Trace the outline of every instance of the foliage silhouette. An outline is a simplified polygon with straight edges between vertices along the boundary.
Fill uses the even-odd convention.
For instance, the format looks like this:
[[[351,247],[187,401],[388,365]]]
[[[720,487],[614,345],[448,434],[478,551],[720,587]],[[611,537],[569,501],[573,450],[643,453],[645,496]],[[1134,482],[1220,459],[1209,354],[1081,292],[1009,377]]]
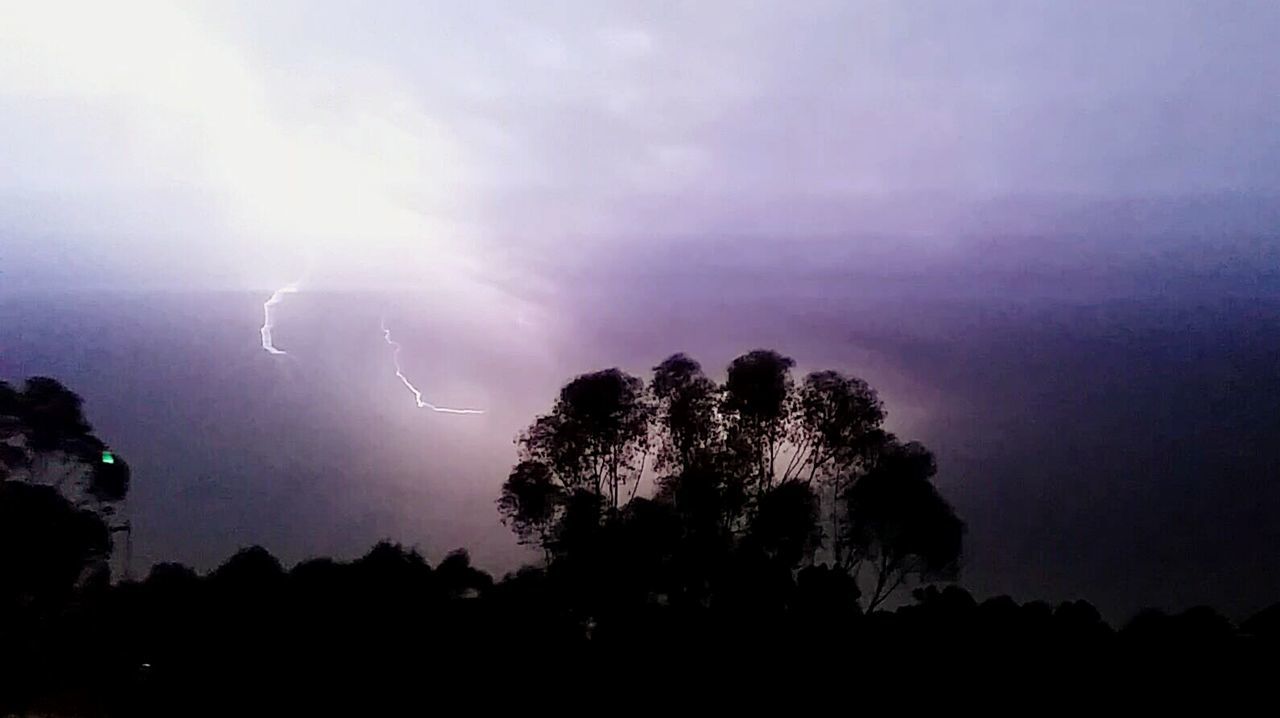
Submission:
[[[504,521],[523,542],[541,545],[550,580],[570,582],[576,597],[612,595],[602,586],[626,563],[652,577],[648,593],[654,601],[743,604],[733,591],[765,591],[746,574],[760,570],[772,577],[766,589],[777,597],[773,610],[782,610],[799,568],[821,562],[868,582],[868,607],[877,607],[908,581],[951,578],[958,569],[964,526],[930,482],[936,470],[931,453],[916,443],[903,443],[882,428],[886,413],[876,393],[865,381],[832,371],[813,371],[797,386],[790,375],[795,360],[763,348],[746,353],[730,362],[723,385],[716,385],[688,355],[675,354],[658,364],[648,385],[616,368],[584,375],[567,383],[549,414],[538,417],[520,437],[521,458],[508,477],[497,503]],[[599,601],[577,604],[584,621],[595,620]],[[637,522],[644,526],[648,540],[636,543]],[[642,484],[651,487],[650,496],[637,494]]]
[[[45,606],[65,599],[79,580],[86,567],[108,551],[110,542],[107,527],[95,513],[75,508],[51,487],[30,485],[15,481],[0,482],[0,605],[11,607],[30,605]]]
[[[287,570],[262,547],[248,547],[204,576],[178,564],[158,564],[143,581],[85,593],[39,620],[15,605],[0,613],[0,628],[8,650],[0,655],[0,711],[86,715],[219,715],[266,710],[329,714],[351,698],[366,709],[375,698],[420,706],[423,675],[459,678],[511,655],[513,673],[586,679],[592,669],[616,676],[619,667],[700,665],[703,678],[786,656],[833,663],[872,678],[881,667],[910,665],[914,680],[938,669],[953,670],[944,657],[959,652],[993,661],[1089,660],[1100,667],[1159,661],[1185,667],[1200,659],[1256,661],[1280,648],[1280,637],[1245,628],[1272,620],[1280,605],[1260,613],[1238,628],[1212,610],[1199,608],[1173,615],[1149,610],[1115,633],[1085,601],[1020,604],[1005,595],[979,602],[959,586],[926,586],[913,592],[913,603],[866,614],[857,607],[858,587],[849,573],[829,563],[805,566],[792,574],[762,552],[735,551],[718,565],[713,600],[654,602],[654,587],[671,578],[662,562],[680,554],[679,523],[669,503],[641,498],[629,503],[607,550],[613,570],[582,585],[564,582],[560,566],[526,567],[495,582],[455,551],[434,566],[415,550],[384,541],[356,560],[309,559]],[[584,621],[580,608],[589,605],[596,611]],[[653,541],[666,542],[661,552],[648,549]],[[575,592],[590,589],[594,605]]]
[[[1050,665],[1129,670],[1129,665],[1246,665],[1280,651],[1280,603],[1236,625],[1210,608],[1141,612],[1117,632],[1085,601],[1019,603],[1006,595],[980,601],[954,583],[965,527],[931,481],[938,468],[929,450],[883,431],[884,408],[866,383],[832,372],[812,373],[797,385],[789,377],[792,361],[773,352],[753,352],[732,364],[734,386],[714,384],[690,358],[677,354],[659,365],[649,386],[615,369],[577,378],[520,439],[521,453],[497,503],[503,518],[519,537],[544,549],[542,561],[494,581],[459,548],[433,564],[419,550],[383,540],[355,560],[311,558],[287,568],[263,546],[246,547],[206,574],[176,563],[156,564],[143,582],[83,581],[81,574],[109,546],[108,528],[92,496],[79,508],[53,486],[30,482],[26,474],[0,481],[0,650],[0,714],[177,715],[368,713],[374,700],[400,700],[410,707],[444,694],[468,674],[510,691],[509,676],[538,677],[540,691],[625,678],[651,668],[666,682],[687,678],[704,688],[737,684],[766,666],[810,672],[823,664],[870,682],[882,671],[917,683],[981,657],[988,681],[998,663],[1040,666],[1052,680],[1064,679]],[[17,407],[27,392],[0,385],[0,398],[20,473],[37,444],[46,453],[82,440],[88,430],[76,401],[49,384],[37,384],[39,411]],[[918,581],[909,601],[895,606],[887,598],[901,585]],[[422,692],[427,675],[438,688]]]
[[[16,480],[53,485],[74,501],[95,503],[94,509],[109,515],[112,503],[122,500],[127,493],[129,482],[129,466],[92,433],[92,428],[83,414],[81,398],[54,379],[43,377],[31,377],[20,390],[0,381],[0,446],[5,447],[0,459],[0,480]]]
[[[650,386],[657,408],[657,420],[663,431],[659,431],[660,445],[655,457],[655,470],[679,473],[692,468],[697,459],[713,449],[715,438],[715,416],[720,398],[719,388],[703,374],[700,364],[683,354],[675,354],[655,367]]]
[[[890,441],[878,449],[873,467],[843,493],[847,530],[840,536],[845,547],[841,554],[848,558],[855,571],[864,563],[870,566],[874,578],[867,608],[874,609],[912,575],[928,579],[950,579],[958,569],[964,525],[929,480],[937,472],[932,454],[915,442],[903,445]]]
[[[20,388],[0,381],[0,602],[45,604],[66,597],[77,583],[107,580],[107,563],[112,547],[111,533],[113,513],[128,492],[130,477],[129,465],[96,437],[83,412],[82,399],[53,378],[31,377]]]
[[[517,440],[522,459],[504,486],[498,509],[523,540],[537,539],[548,553],[565,547],[564,537],[586,529],[595,513],[606,509],[615,514],[629,485],[633,496],[649,452],[648,430],[652,409],[640,380],[616,369],[579,376],[564,387],[551,413],[538,418]]]

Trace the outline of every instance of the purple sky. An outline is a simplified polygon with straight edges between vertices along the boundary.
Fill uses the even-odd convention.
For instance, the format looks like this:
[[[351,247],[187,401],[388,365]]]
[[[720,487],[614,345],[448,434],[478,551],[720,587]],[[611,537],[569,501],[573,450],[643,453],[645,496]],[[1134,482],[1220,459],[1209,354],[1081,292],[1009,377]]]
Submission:
[[[994,215],[969,208],[1012,198],[1085,201],[1220,195],[1274,196],[1280,187],[1280,55],[1272,47],[1280,10],[1273,2],[1141,2],[469,3],[123,3],[62,8],[56,3],[8,4],[0,31],[0,219],[9,237],[4,254],[7,284],[28,286],[273,287],[308,270],[314,287],[414,287],[426,278],[524,286],[524,253],[571,262],[584,246],[607,255],[617,246],[664,236],[692,242],[726,230],[788,237],[875,232],[914,239],[920,252],[952,247],[956,212],[980,234],[1018,232],[1036,220],[1015,206]]]
[[[1276,490],[1280,335],[1280,134],[1280,5],[1264,2],[1148,2],[226,3],[3,4],[0,10],[0,377],[51,372],[86,395],[94,422],[135,461],[140,556],[210,565],[243,543],[262,542],[291,560],[319,552],[351,553],[386,535],[440,552],[465,542],[491,567],[508,568],[521,558],[493,514],[492,499],[514,454],[509,441],[574,373],[616,364],[640,372],[673,351],[691,351],[716,372],[737,352],[768,345],[792,353],[804,368],[831,367],[863,374],[885,393],[895,428],[926,440],[941,456],[940,483],[972,527],[967,581],[982,593],[1095,598],[1110,611],[1208,601],[1239,611],[1280,600],[1280,570],[1258,547],[1276,545],[1280,492]],[[441,420],[407,406],[376,327],[390,316],[408,369],[440,403],[485,405],[487,418]],[[294,356],[280,363],[257,347],[261,303],[272,289],[300,281],[279,309],[278,343]]]

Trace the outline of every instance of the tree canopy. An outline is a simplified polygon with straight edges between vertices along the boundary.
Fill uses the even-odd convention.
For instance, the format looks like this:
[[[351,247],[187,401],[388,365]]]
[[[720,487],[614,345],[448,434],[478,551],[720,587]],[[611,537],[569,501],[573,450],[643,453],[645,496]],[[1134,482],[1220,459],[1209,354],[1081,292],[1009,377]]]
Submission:
[[[111,518],[129,490],[130,470],[127,462],[99,439],[85,416],[81,398],[54,379],[34,376],[17,387],[0,381],[0,582],[0,600],[39,602],[66,594],[75,584],[92,574],[103,575],[111,548]]]
[[[145,581],[83,581],[83,574],[111,544],[99,494],[66,495],[68,450],[92,435],[73,394],[39,382],[33,394],[2,385],[6,479],[0,482],[0,686],[0,715],[235,714],[271,695],[290,713],[332,713],[334,691],[349,691],[363,709],[369,697],[391,695],[421,704],[422,676],[477,675],[477,665],[490,684],[524,673],[545,673],[554,680],[609,685],[646,669],[662,680],[690,677],[715,691],[765,666],[812,674],[826,663],[873,686],[886,673],[918,683],[956,669],[960,650],[989,677],[1000,660],[1042,667],[1067,658],[1114,676],[1158,657],[1176,666],[1236,660],[1264,665],[1280,645],[1280,605],[1238,623],[1203,605],[1177,613],[1147,608],[1117,631],[1086,601],[1020,603],[1005,595],[980,601],[950,581],[958,570],[965,527],[933,482],[938,467],[931,451],[884,430],[885,409],[867,382],[834,371],[813,372],[793,382],[793,361],[774,352],[753,352],[732,365],[736,384],[714,382],[687,356],[677,354],[658,365],[648,383],[615,369],[576,378],[519,439],[520,455],[497,502],[504,519],[524,541],[542,548],[544,560],[494,581],[459,548],[432,564],[419,550],[383,540],[355,560],[312,558],[288,567],[262,546],[246,547],[206,573],[175,563],[156,564]],[[912,600],[892,607],[886,599],[910,583]]]
[[[707,377],[698,361],[678,353],[656,365],[648,382],[615,368],[578,376],[563,388],[548,414],[537,417],[517,440],[521,456],[504,485],[497,504],[504,521],[524,542],[540,546],[552,574],[629,587],[631,601],[733,601],[731,594],[766,575],[784,577],[779,602],[801,567],[825,564],[867,587],[868,607],[873,608],[910,581],[952,577],[959,566],[964,526],[931,481],[936,471],[932,454],[918,443],[904,443],[884,428],[885,408],[874,390],[862,379],[829,370],[810,372],[798,383],[792,378],[795,360],[763,348],[733,359],[720,384]],[[649,577],[646,585],[636,584],[636,575]]]

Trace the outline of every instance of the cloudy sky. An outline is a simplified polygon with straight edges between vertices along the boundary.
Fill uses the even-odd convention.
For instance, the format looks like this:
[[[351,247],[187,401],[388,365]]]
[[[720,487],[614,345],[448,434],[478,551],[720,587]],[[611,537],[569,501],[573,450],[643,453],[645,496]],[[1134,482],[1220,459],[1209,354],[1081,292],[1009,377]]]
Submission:
[[[563,247],[607,248],[640,235],[688,236],[722,232],[886,232],[953,241],[957,213],[970,203],[1016,197],[1116,198],[1275,193],[1280,186],[1280,55],[1271,48],[1280,10],[1274,3],[1205,2],[401,3],[5,3],[0,28],[0,220],[15,239],[4,255],[7,281],[30,286],[104,285],[261,288],[293,279],[308,268],[318,285],[378,287],[461,271],[484,282],[514,281],[524,253],[560,255]],[[984,231],[1020,230],[1035,219],[1013,213],[982,222]]]
[[[383,534],[440,549],[465,541],[496,568],[516,561],[490,503],[511,456],[510,438],[571,374],[617,363],[639,372],[673,350],[696,351],[714,372],[737,352],[766,344],[792,352],[803,365],[862,372],[884,391],[898,428],[926,438],[944,461],[940,482],[971,524],[970,576],[978,590],[1032,596],[1096,595],[1112,610],[1207,600],[1242,609],[1280,599],[1280,570],[1257,553],[1280,511],[1276,438],[1280,196],[1280,5],[1268,2],[386,2],[0,3],[0,376],[54,373],[85,394],[96,423],[133,443],[143,556],[211,563],[245,541],[262,541],[288,557],[350,551]],[[385,405],[402,397],[376,326],[391,313],[410,368],[447,401],[483,404],[492,413],[479,424],[442,423]],[[302,289],[281,305],[279,337],[295,357],[287,367],[254,353],[265,294],[293,281]],[[291,459],[255,446],[253,431],[209,430],[233,424],[280,426]],[[331,471],[338,454],[364,463],[311,489],[303,477]]]

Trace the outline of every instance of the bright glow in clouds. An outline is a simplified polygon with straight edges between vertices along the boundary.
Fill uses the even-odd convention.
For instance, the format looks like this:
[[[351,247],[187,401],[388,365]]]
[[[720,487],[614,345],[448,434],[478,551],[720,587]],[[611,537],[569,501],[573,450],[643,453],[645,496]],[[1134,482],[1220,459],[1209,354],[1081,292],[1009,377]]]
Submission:
[[[49,190],[64,204],[121,196],[136,198],[128,208],[107,207],[105,213],[61,211],[59,217],[90,217],[82,226],[67,226],[76,242],[112,245],[125,233],[131,246],[125,272],[137,272],[141,282],[217,282],[258,291],[306,257],[309,290],[410,291],[429,289],[437,301],[466,307],[465,322],[488,343],[502,341],[522,302],[497,285],[497,278],[522,277],[482,254],[481,235],[467,220],[474,167],[455,134],[399,76],[379,70],[358,57],[334,55],[283,70],[262,60],[257,43],[234,21],[224,26],[220,6],[127,0],[119,3],[0,2],[0,109],[17,108],[34,120],[18,127],[39,127],[43,111],[67,123],[110,130],[60,137],[65,128],[57,123],[44,130],[52,146],[71,150],[28,153],[48,161],[15,162],[14,172],[0,172],[0,201],[14,192]],[[165,205],[155,192],[183,192],[212,206],[215,222],[188,219],[157,230],[152,214]],[[274,309],[300,286],[297,282],[273,291],[262,306],[261,347],[273,357],[288,354],[273,343]],[[448,413],[480,413],[430,405],[401,373],[420,407]],[[74,270],[65,262],[50,266],[57,272]],[[166,257],[147,266],[147,256]]]
[[[484,414],[483,410],[450,408],[437,406],[423,400],[421,391],[414,386],[402,372],[399,357],[402,348],[399,343],[391,339],[391,334],[383,319],[380,323],[386,343],[393,348],[392,356],[396,375],[402,383],[413,395],[418,408],[426,408],[435,412],[453,414]]]
[[[178,4],[128,1],[119,3],[5,3],[0,6],[0,96],[69,102],[72,115],[123,126],[130,146],[106,148],[107,168],[93,177],[102,190],[184,186],[204,193],[224,209],[230,236],[217,237],[223,256],[250,256],[237,273],[246,287],[257,287],[281,265],[308,254],[321,261],[317,272],[331,284],[384,286],[387,269],[404,270],[401,279],[421,275],[424,268],[474,277],[479,264],[472,249],[475,239],[466,228],[424,212],[406,200],[447,213],[459,202],[456,178],[464,165],[457,146],[400,86],[371,77],[341,77],[341,67],[308,68],[312,73],[282,77],[254,67],[253,57],[218,34],[218,27]],[[331,96],[319,104],[312,95],[327,86]],[[19,174],[19,186],[34,184]]]
[[[282,302],[284,294],[297,293],[298,289],[296,283],[277,289],[263,305],[264,317],[264,322],[260,330],[262,348],[272,355],[285,355],[288,353],[273,346],[272,331],[274,324],[272,313],[272,308]]]

